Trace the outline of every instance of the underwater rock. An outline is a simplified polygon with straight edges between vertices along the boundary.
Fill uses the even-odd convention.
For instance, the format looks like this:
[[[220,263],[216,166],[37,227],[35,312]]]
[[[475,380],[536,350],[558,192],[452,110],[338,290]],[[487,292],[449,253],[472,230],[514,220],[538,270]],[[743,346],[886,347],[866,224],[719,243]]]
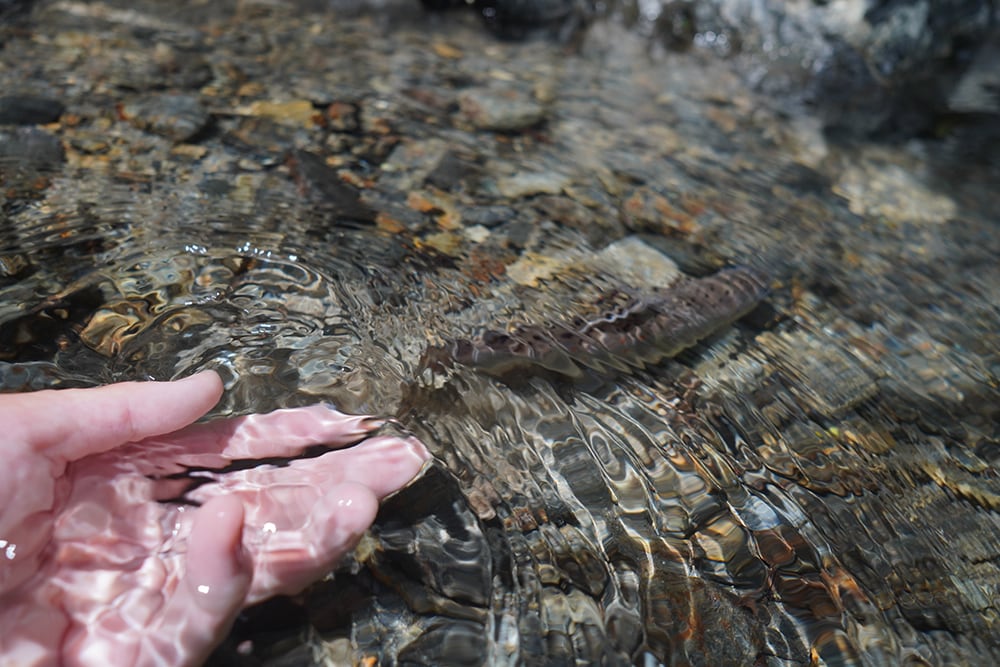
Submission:
[[[966,88],[978,85],[982,77],[994,82],[996,77],[983,63],[991,61],[988,41],[998,33],[994,8],[989,0],[860,0],[856,2],[810,2],[788,3],[777,0],[700,0],[693,2],[658,0],[647,3],[619,0],[606,3],[589,3],[572,0],[478,0],[472,4],[445,0],[422,0],[426,7],[439,10],[471,5],[493,31],[505,38],[521,38],[543,32],[563,37],[584,31],[599,16],[619,14],[643,34],[676,51],[699,50],[739,61],[747,79],[762,91],[784,101],[803,103],[818,112],[829,126],[850,133],[889,131],[909,135],[928,128],[937,115],[955,110],[950,105],[968,98],[964,93],[952,98],[960,84]],[[965,71],[978,70],[975,81],[962,82]]]
[[[53,122],[59,119],[66,106],[58,100],[52,98],[33,95],[10,95],[0,97],[0,124],[24,125],[43,124]]]
[[[291,153],[293,173],[297,180],[313,197],[321,205],[330,209],[331,213],[337,217],[362,222],[372,222],[375,218],[375,212],[361,201],[360,192],[355,188],[342,181],[337,171],[326,164],[322,157],[312,152],[299,150]]]
[[[10,129],[0,129],[0,170],[11,170],[15,171],[27,169],[42,171],[53,171],[64,162],[64,150],[58,138],[43,130],[35,128],[12,128]]]
[[[488,88],[477,88],[462,92],[458,97],[461,116],[478,129],[506,132],[515,132],[525,130],[542,122],[545,117],[545,108],[528,96],[527,92],[517,89],[496,90]]]
[[[462,0],[420,0],[425,7],[432,10],[444,10],[470,6],[480,15],[485,25],[498,36],[510,39],[518,39],[547,32],[559,36],[565,36],[575,30],[575,23],[583,19],[587,12],[585,5],[577,0],[476,0],[469,2]]]
[[[122,106],[121,111],[122,116],[137,127],[179,142],[189,141],[208,127],[211,117],[196,96],[167,94],[139,98]]]
[[[935,115],[946,110],[949,96],[975,53],[994,28],[991,3],[980,0],[910,0],[895,2],[874,0],[864,3],[864,11],[859,13],[857,3],[805,3],[798,5],[775,2],[755,3],[748,0],[717,0],[697,4],[701,29],[738,35],[740,49],[759,78],[761,90],[794,96],[797,89],[803,91],[802,100],[818,111],[829,126],[852,132],[900,131],[907,135],[925,128]]]
[[[0,193],[0,204],[17,200],[32,200],[42,196],[50,183],[51,177],[61,169],[65,159],[65,153],[61,140],[41,128],[29,127],[0,128],[0,183],[3,187]]]

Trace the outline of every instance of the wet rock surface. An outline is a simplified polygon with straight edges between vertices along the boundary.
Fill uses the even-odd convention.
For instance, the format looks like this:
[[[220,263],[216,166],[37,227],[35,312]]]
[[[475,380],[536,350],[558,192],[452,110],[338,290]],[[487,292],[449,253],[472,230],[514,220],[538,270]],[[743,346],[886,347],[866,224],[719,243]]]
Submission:
[[[611,16],[626,21],[658,45],[679,52],[699,50],[732,60],[757,92],[779,96],[783,105],[803,104],[837,130],[854,134],[930,131],[941,115],[983,112],[995,115],[1000,111],[995,93],[983,92],[984,87],[995,91],[1000,77],[986,61],[995,62],[997,22],[993,3],[983,0],[874,0],[785,2],[765,0],[620,0],[613,2],[588,2],[573,0],[481,0],[466,3],[423,0],[430,9],[472,8],[498,36],[512,38],[541,34],[570,43],[593,22]]]
[[[0,125],[19,125],[42,124],[57,121],[64,109],[63,104],[57,100],[40,96],[22,95],[0,96]]]
[[[62,112],[0,129],[0,391],[172,376],[211,366],[227,379],[222,415],[330,400],[342,410],[389,415],[433,448],[437,462],[384,508],[351,560],[301,594],[247,609],[210,665],[433,664],[849,664],[989,664],[1000,659],[997,595],[1000,590],[1000,280],[994,130],[959,120],[901,142],[860,140],[889,116],[858,120],[851,139],[830,130],[859,116],[803,108],[746,78],[752,46],[724,58],[723,28],[708,36],[704,20],[737,20],[719,5],[661,6],[661,16],[696,20],[687,50],[663,51],[641,25],[616,14],[588,16],[571,39],[496,40],[470,12],[427,13],[411,2],[365,5],[238,3],[80,3],[62,0],[21,7],[0,28],[0,80],[5,90],[36,90]],[[889,2],[864,18],[899,71],[917,72],[944,35],[977,35],[982,26],[974,3],[931,28],[929,44],[893,45],[896,12],[918,4]],[[846,3],[806,4],[773,29],[798,65],[760,61],[767,74],[822,87],[833,73],[862,88],[871,81],[848,67],[802,69],[802,17],[846,11]],[[429,349],[459,350],[461,340],[517,360],[512,378],[453,352],[446,364],[427,364]],[[530,7],[557,34],[568,16],[565,4]],[[757,277],[750,292],[712,290],[740,270]],[[661,329],[697,332],[644,357]],[[558,372],[563,358],[589,371],[586,383]],[[758,22],[779,16],[766,2]]]

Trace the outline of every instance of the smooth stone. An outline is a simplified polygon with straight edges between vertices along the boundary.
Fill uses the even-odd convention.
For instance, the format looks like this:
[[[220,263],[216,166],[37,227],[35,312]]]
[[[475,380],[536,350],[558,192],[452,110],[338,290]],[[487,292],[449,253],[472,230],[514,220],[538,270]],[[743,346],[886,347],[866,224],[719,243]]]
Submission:
[[[123,105],[123,114],[134,126],[179,142],[189,141],[205,129],[212,118],[196,96],[166,94],[146,97]]]
[[[55,99],[42,96],[28,95],[11,95],[0,97],[0,125],[25,125],[44,124],[57,121],[65,109],[65,104]]]
[[[479,129],[506,132],[513,132],[525,130],[538,124],[544,120],[546,113],[545,108],[519,91],[500,91],[483,88],[478,88],[463,92],[458,98],[461,115],[475,127]]]

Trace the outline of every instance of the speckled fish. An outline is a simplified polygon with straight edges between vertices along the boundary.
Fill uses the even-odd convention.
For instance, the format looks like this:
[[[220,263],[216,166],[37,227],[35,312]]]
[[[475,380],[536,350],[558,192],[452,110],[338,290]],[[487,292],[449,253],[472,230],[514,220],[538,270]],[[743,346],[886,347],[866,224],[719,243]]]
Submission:
[[[519,326],[508,333],[488,329],[471,340],[462,339],[428,351],[428,358],[439,365],[450,361],[472,367],[490,375],[508,377],[518,373],[550,372],[574,380],[585,378],[587,368],[602,375],[623,372],[671,357],[747,314],[765,298],[768,292],[768,282],[765,276],[748,267],[732,267],[703,278],[684,278],[660,294],[633,299],[622,307],[604,311],[601,316],[588,320],[579,318],[567,323]]]

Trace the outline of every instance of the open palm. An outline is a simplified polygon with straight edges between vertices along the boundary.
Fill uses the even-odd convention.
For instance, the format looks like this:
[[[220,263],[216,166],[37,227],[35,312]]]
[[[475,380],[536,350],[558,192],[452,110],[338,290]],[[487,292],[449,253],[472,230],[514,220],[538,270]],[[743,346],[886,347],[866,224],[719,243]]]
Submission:
[[[215,373],[202,373],[177,382],[126,383],[98,388],[0,396],[0,660],[0,665],[198,664],[225,635],[241,607],[276,594],[296,592],[328,571],[352,547],[374,519],[379,500],[412,479],[429,455],[415,439],[369,435],[381,422],[317,406],[190,425],[216,403],[223,389]],[[295,456],[311,445],[345,446],[357,445],[280,465],[236,466],[241,470],[221,471],[232,461]],[[162,502],[185,492],[189,504]],[[190,491],[193,476],[205,482]]]

